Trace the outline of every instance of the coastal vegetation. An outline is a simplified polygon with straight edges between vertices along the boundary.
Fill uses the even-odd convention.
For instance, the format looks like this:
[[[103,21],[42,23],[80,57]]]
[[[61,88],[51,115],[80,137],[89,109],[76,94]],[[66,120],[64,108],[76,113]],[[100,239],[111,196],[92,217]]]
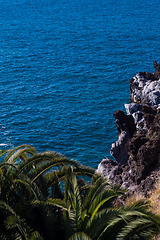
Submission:
[[[96,174],[94,169],[89,167],[84,166],[74,160],[70,160],[61,154],[54,152],[46,152],[38,153],[34,147],[29,145],[22,145],[15,148],[7,150],[0,150],[0,158],[1,156],[0,168],[0,239],[8,240],[13,239],[18,240],[22,239],[29,240],[98,240],[108,239],[110,240],[149,239],[153,239],[160,232],[160,217],[150,211],[150,207],[149,202],[144,200],[134,201],[121,205],[116,205],[116,200],[121,196],[125,197],[126,191],[121,189],[120,186],[114,186],[105,181],[99,174]]]

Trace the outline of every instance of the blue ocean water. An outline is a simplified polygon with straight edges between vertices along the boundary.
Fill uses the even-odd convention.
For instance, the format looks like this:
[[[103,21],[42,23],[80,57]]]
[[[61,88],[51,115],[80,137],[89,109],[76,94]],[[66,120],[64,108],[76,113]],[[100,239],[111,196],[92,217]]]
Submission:
[[[160,49],[159,44],[160,36],[159,27],[160,21],[159,0],[136,0],[132,1],[122,0],[49,0],[1,0],[0,5],[0,124],[1,131],[0,138],[0,145],[6,144],[7,148],[25,143],[34,145],[39,151],[52,150],[60,152],[70,158],[76,159],[82,163],[96,168],[98,164],[105,156],[111,157],[109,151],[112,143],[117,140],[117,133],[113,113],[117,109],[124,110],[123,104],[129,102],[129,90],[128,79],[134,76],[138,71],[154,71],[152,64],[153,60],[160,61]]]

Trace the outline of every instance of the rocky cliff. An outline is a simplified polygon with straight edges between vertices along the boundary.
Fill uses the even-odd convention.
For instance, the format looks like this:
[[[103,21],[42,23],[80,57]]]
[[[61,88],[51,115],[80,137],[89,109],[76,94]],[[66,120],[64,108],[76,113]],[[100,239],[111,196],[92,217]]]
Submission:
[[[101,173],[104,177],[114,184],[119,184],[123,187],[128,189],[130,193],[139,192],[143,193],[146,196],[156,181],[159,175],[160,157],[160,65],[155,60],[153,63],[155,69],[155,73],[141,72],[129,80],[130,92],[130,103],[124,105],[126,110],[126,114],[119,110],[115,111],[113,115],[116,121],[116,125],[118,132],[118,137],[117,142],[113,143],[110,151],[111,155],[115,160],[112,160],[107,158],[102,160],[98,167],[97,172]]]

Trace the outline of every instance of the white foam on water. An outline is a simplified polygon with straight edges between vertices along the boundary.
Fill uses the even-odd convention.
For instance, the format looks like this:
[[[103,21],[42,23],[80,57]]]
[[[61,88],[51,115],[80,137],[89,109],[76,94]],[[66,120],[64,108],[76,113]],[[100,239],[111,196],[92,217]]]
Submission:
[[[8,146],[8,144],[2,143],[1,142],[0,146]]]

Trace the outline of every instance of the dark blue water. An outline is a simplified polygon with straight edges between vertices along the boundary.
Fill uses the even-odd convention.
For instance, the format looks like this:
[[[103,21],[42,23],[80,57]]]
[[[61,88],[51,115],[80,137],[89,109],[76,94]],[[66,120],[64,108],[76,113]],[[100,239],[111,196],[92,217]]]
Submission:
[[[8,147],[16,146],[25,143],[34,145],[39,151],[50,150],[55,150],[71,158],[75,158],[84,164],[96,167],[103,157],[110,156],[109,152],[112,142],[116,141],[117,135],[113,114],[116,109],[124,110],[123,104],[128,102],[129,96],[128,79],[134,76],[138,71],[154,71],[152,64],[153,60],[160,60],[160,34],[159,27],[160,23],[159,0],[136,0],[132,1],[124,0],[66,0],[1,0],[0,5],[0,122],[1,131],[0,142]]]

